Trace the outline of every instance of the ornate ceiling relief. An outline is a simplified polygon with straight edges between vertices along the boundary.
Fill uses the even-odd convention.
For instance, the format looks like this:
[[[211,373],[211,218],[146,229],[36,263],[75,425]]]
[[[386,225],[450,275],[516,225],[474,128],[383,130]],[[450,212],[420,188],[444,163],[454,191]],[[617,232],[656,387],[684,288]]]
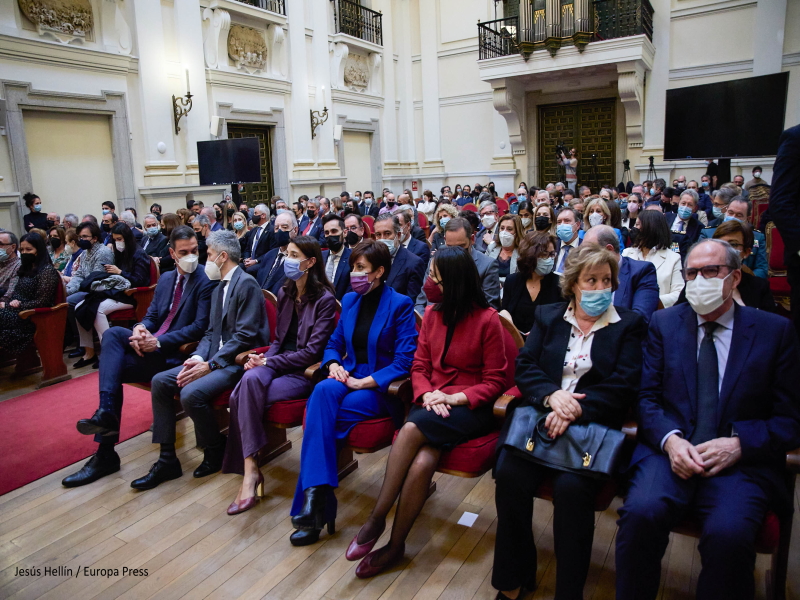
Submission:
[[[37,32],[41,35],[49,35],[63,43],[69,43],[73,41],[82,41],[91,33],[94,26],[92,8],[90,0],[18,0],[18,4],[22,13],[36,26]]]
[[[237,68],[252,74],[265,69],[267,58],[267,48],[263,32],[253,28],[234,24],[230,28],[228,39],[228,53],[231,60]]]
[[[365,91],[369,84],[370,76],[370,70],[365,56],[350,53],[345,63],[343,79],[345,87],[353,91],[361,92]]]

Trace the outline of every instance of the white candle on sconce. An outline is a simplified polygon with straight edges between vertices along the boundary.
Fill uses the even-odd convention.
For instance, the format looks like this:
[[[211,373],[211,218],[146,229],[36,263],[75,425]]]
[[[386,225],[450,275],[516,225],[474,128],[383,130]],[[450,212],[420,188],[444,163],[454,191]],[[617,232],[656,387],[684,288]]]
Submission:
[[[186,86],[187,94],[190,94],[190,90],[189,73],[189,69],[187,68],[185,69],[186,81]]]

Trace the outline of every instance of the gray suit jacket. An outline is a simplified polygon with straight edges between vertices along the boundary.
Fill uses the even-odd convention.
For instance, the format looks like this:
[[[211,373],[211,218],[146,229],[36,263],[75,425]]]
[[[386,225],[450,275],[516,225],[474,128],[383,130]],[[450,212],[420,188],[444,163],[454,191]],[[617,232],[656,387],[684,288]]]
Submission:
[[[480,252],[479,253],[474,246],[471,249],[471,255],[476,264],[477,269],[485,296],[491,307],[499,311],[501,306],[500,295],[499,269],[496,260],[487,256]],[[415,310],[421,314],[424,314],[425,308],[429,303],[423,289],[416,298]],[[425,274],[425,280],[427,278],[430,267],[430,261]]]
[[[270,345],[270,333],[262,291],[256,280],[239,266],[233,274],[226,297],[224,315],[222,311],[223,287],[220,281],[212,295],[209,327],[194,354],[202,356],[205,361],[214,360],[224,367],[235,365],[236,356],[245,350]],[[220,341],[225,342],[220,349]]]

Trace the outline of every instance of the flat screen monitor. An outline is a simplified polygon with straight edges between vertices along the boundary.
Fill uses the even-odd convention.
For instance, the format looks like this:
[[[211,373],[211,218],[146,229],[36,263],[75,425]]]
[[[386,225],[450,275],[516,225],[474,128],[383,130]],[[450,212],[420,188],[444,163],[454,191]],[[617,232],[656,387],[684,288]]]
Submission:
[[[242,138],[197,142],[200,185],[216,185],[261,182],[259,147],[259,140],[254,137],[249,138]]]
[[[666,100],[664,156],[665,160],[710,159],[773,156],[777,154],[779,137],[784,129],[789,73],[783,72],[775,74],[668,90]]]

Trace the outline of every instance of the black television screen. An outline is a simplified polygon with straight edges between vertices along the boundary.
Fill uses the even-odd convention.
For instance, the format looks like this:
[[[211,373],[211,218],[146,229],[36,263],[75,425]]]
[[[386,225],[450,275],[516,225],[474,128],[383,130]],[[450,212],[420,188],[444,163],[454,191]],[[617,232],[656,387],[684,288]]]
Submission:
[[[197,142],[200,185],[212,185],[261,182],[259,147],[259,139],[253,138],[242,138]]]
[[[669,90],[666,97],[664,156],[665,160],[704,159],[773,156],[777,154],[779,137],[784,129],[789,73],[783,72],[774,74]]]

